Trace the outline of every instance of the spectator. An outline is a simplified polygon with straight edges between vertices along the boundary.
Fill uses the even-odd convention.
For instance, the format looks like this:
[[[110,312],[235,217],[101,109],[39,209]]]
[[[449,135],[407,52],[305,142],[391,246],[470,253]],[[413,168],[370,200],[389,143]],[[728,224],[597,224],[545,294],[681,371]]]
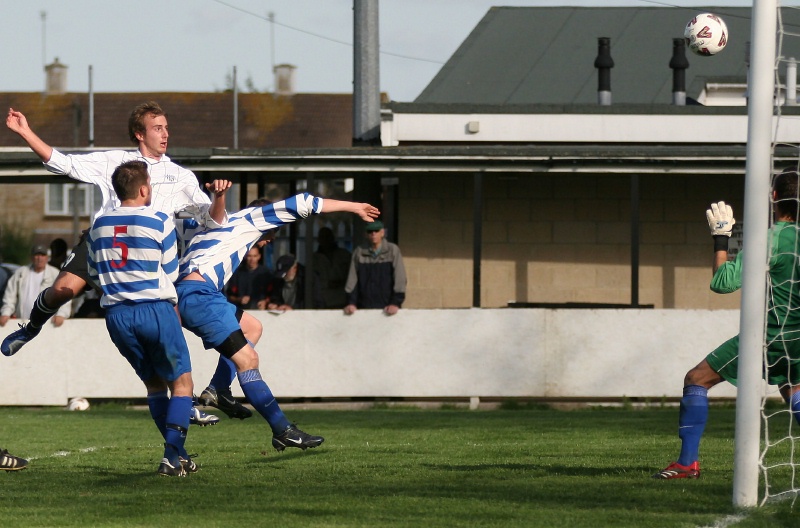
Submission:
[[[327,227],[322,227],[317,234],[318,247],[314,255],[314,271],[319,278],[322,297],[326,308],[343,308],[347,303],[347,297],[344,288],[348,275],[350,265],[351,253],[345,249],[338,246],[333,231]]]
[[[366,224],[367,243],[353,251],[348,278],[344,289],[348,295],[348,303],[344,310],[345,314],[351,315],[358,309],[370,309],[381,308],[388,315],[396,314],[404,302],[407,280],[402,257],[398,246],[385,240],[384,224],[379,220]]]
[[[259,305],[263,305],[266,298],[266,289],[271,276],[270,272],[261,262],[261,251],[259,247],[254,246],[246,253],[244,262],[237,268],[227,286],[227,297],[229,302],[243,309],[258,309]]]
[[[56,238],[50,242],[50,259],[48,264],[58,269],[60,269],[67,259],[68,253],[68,243],[62,238]]]
[[[0,300],[1,302],[5,291],[6,285],[11,274],[4,266],[0,265]],[[2,253],[0,253],[0,263],[1,265],[3,260]]]
[[[31,249],[31,265],[18,268],[9,279],[3,296],[2,307],[0,311],[0,326],[5,326],[11,316],[19,318],[24,314],[29,314],[39,293],[52,285],[59,273],[58,269],[47,264],[48,252],[44,246],[36,245]],[[68,302],[59,308],[53,319],[53,326],[60,327],[71,312],[71,302]]]
[[[276,277],[268,284],[266,309],[283,311],[305,308],[305,267],[299,263],[294,255],[288,254],[280,257],[276,263]],[[324,306],[319,287],[319,281],[314,281],[313,304],[313,308],[319,308]]]

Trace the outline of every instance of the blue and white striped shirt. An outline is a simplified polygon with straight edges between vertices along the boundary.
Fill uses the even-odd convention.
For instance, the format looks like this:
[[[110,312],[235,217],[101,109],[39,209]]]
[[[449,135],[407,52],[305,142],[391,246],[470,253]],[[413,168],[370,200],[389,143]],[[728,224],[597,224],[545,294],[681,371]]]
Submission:
[[[88,270],[90,275],[102,288],[101,306],[109,307],[122,302],[136,302],[162,300],[177,304],[177,294],[173,283],[178,277],[177,237],[172,218],[167,214],[155,211],[148,207],[118,207],[95,219],[89,234]]]
[[[304,193],[275,203],[257,207],[246,208],[229,215],[227,223],[222,227],[206,230],[193,219],[176,220],[178,236],[185,248],[180,259],[180,279],[195,271],[199,272],[207,281],[221,291],[246,254],[264,233],[313,214],[320,214],[324,199]]]

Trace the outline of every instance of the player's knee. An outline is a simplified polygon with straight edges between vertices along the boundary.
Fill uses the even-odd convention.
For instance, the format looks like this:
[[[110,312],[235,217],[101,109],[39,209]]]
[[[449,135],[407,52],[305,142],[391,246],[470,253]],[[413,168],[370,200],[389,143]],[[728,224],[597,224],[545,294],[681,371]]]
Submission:
[[[242,372],[259,368],[259,357],[257,352],[253,347],[248,344],[246,344],[240,349],[230,358],[235,365],[238,372]]]
[[[709,364],[705,361],[704,361],[687,372],[684,379],[684,386],[695,385],[702,386],[706,388],[711,388],[722,380],[719,374],[713,370]]]
[[[246,324],[242,324],[242,329],[247,340],[253,344],[257,343],[262,335],[263,331],[263,327],[261,323],[256,319],[251,316],[246,320]],[[245,323],[244,319],[242,322]]]
[[[167,391],[168,385],[165,380],[158,376],[155,376],[143,382],[145,386],[148,394],[152,394]]]
[[[238,372],[242,372],[259,368],[259,358],[257,353],[253,348],[248,345],[235,354],[231,359],[234,363]]]
[[[193,392],[193,382],[192,378],[191,373],[185,373],[175,379],[172,383],[172,388],[173,396],[192,396]]]

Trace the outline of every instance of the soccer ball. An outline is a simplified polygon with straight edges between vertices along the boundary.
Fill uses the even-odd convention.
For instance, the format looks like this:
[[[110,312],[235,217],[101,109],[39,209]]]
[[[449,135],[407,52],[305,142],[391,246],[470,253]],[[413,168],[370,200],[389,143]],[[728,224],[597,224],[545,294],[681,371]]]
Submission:
[[[71,398],[68,403],[67,409],[71,411],[85,411],[89,409],[90,405],[87,399],[83,398]]]
[[[697,15],[688,22],[684,32],[684,36],[687,45],[691,50],[698,55],[707,56],[715,55],[724,49],[728,40],[728,30],[726,25],[722,18],[717,15],[710,13],[703,13]]]

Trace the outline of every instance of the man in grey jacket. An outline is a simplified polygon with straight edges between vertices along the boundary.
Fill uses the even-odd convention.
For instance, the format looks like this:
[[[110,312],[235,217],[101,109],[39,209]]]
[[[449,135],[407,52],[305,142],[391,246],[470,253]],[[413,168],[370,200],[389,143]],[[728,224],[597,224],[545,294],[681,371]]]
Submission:
[[[353,252],[350,269],[345,288],[348,298],[348,303],[343,312],[348,315],[355,313],[357,309],[382,309],[386,315],[393,315],[398,312],[405,298],[407,279],[402,257],[398,246],[385,240],[385,230],[381,220],[366,224],[367,244],[358,248]]]

